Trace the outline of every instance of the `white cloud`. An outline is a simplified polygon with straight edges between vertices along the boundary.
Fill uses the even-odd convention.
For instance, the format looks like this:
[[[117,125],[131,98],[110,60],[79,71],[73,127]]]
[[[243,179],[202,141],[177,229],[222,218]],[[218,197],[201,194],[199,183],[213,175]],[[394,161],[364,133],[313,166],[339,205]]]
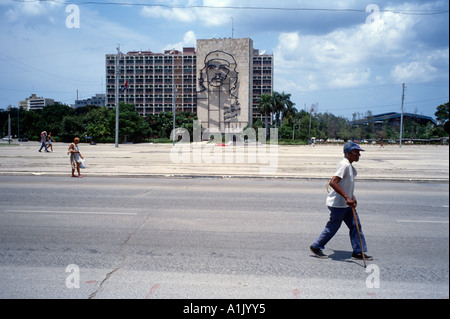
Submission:
[[[6,17],[10,22],[25,18],[34,17],[53,14],[55,12],[54,8],[61,8],[64,4],[65,0],[61,2],[51,2],[39,1],[31,2],[33,1],[28,1],[13,3],[13,7],[9,9],[5,12]],[[51,19],[51,17],[48,18]]]
[[[369,68],[363,70],[358,69],[353,72],[335,72],[337,73],[332,72],[330,81],[328,83],[329,87],[336,88],[344,88],[355,87],[359,86],[363,84],[367,84],[370,78],[371,72]]]
[[[190,0],[187,4],[185,3],[181,5],[176,1],[165,1],[164,4],[169,7],[157,6],[146,6],[141,9],[141,15],[150,18],[160,18],[169,20],[173,22],[179,22],[190,23],[197,22],[207,26],[219,26],[229,24],[232,15],[229,9],[215,9],[209,7],[226,7],[235,5],[233,0],[204,0],[200,3],[194,0]],[[182,6],[183,8],[175,7],[178,5]],[[189,7],[190,6],[196,6],[194,7]]]
[[[329,89],[357,87],[381,78],[372,72],[388,60],[405,57],[409,53],[404,51],[406,43],[415,36],[411,30],[415,22],[414,18],[391,13],[384,13],[381,19],[370,25],[363,23],[349,28],[336,30],[324,35],[301,35],[298,31],[280,34],[277,47],[274,51],[276,67],[280,76],[292,76],[298,79],[300,87],[311,89],[312,88]],[[429,68],[421,71],[425,72],[433,70]]]
[[[146,49],[152,46],[152,39],[140,29],[133,28],[125,21],[110,19],[102,12],[86,7],[81,7],[81,27],[77,29],[68,29],[65,24],[65,20],[68,14],[65,10],[65,5],[57,7],[44,6],[40,4],[39,10],[34,11],[35,16],[23,17],[24,12],[21,6],[8,7],[3,13],[20,17],[13,21],[5,19],[0,23],[6,34],[2,37],[3,45],[1,71],[8,76],[2,87],[17,89],[7,93],[16,95],[15,100],[23,99],[25,94],[35,93],[54,98],[59,101],[73,103],[75,93],[78,89],[81,97],[88,97],[105,90],[105,53],[116,53],[117,42],[121,44],[122,51],[141,49]]]
[[[167,50],[174,49],[182,51],[182,48],[185,47],[195,47],[196,45],[196,36],[194,32],[195,31],[190,31],[186,32],[183,38],[183,40],[174,44],[169,44],[164,47],[164,50]]]
[[[448,70],[449,64],[449,51],[448,50],[437,50],[433,52],[427,52],[426,56],[417,56],[413,61],[401,63],[395,66],[390,73],[391,77],[398,83],[406,82],[417,83],[422,83],[432,81],[439,79],[448,79],[448,72],[443,72],[443,70]]]
[[[426,82],[432,79],[432,74],[436,72],[436,69],[431,66],[425,62],[418,61],[414,61],[409,63],[404,63],[400,65],[397,65],[391,73],[391,76],[398,82]]]
[[[184,22],[192,22],[196,20],[196,16],[192,9],[182,9],[174,8],[170,9],[159,7],[142,7],[141,13],[144,17],[153,18],[163,18],[168,20]]]

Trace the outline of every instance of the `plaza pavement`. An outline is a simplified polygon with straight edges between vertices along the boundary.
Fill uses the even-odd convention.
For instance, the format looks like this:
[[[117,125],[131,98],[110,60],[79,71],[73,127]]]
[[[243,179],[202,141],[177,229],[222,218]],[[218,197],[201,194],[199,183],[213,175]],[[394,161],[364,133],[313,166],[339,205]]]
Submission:
[[[176,150],[171,144],[121,144],[116,148],[114,144],[101,144],[93,145],[79,143],[80,151],[87,160],[87,168],[81,171],[85,178],[98,176],[125,177],[172,177],[187,178],[206,177],[229,178],[273,178],[311,180],[319,179],[328,180],[333,174],[337,164],[343,156],[342,145],[290,146],[228,146],[207,145],[205,143],[178,145]],[[357,180],[417,182],[449,182],[449,147],[432,145],[417,146],[413,145],[386,145],[383,149],[378,145],[360,145],[365,149],[359,162],[354,164],[358,171]],[[15,143],[13,146],[1,141],[0,146],[0,175],[15,175],[70,176],[71,169],[67,152],[69,143],[54,143],[54,153],[37,152],[41,144],[34,142]]]

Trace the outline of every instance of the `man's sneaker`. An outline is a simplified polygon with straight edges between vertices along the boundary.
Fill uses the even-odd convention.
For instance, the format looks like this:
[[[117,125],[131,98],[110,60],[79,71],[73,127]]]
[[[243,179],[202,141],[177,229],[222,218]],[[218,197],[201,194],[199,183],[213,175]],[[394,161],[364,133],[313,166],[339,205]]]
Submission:
[[[312,251],[316,257],[319,258],[328,258],[328,256],[323,253],[321,249],[317,248],[315,248],[312,246],[310,246],[311,253]]]
[[[359,260],[363,260],[363,256],[362,253],[353,253],[352,255],[352,259]],[[365,254],[364,253],[365,260],[373,260],[373,257],[369,255]]]

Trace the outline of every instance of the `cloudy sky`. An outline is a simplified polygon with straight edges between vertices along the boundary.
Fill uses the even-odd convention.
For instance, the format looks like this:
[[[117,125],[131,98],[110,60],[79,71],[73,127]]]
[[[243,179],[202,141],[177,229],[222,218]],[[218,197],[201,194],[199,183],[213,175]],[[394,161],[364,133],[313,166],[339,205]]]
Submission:
[[[412,1],[342,0],[309,1],[285,0],[141,0],[71,1],[0,0],[0,27],[2,31],[0,46],[0,109],[15,105],[33,93],[69,104],[73,104],[78,92],[80,100],[105,91],[105,54],[116,53],[118,43],[123,52],[142,50],[161,52],[166,49],[196,46],[196,39],[235,37],[252,39],[256,48],[275,55],[275,90],[291,94],[297,109],[309,109],[311,105],[318,104],[317,112],[328,112],[351,119],[353,114],[401,112],[402,83],[406,84],[404,111],[433,117],[437,106],[449,100],[449,0]],[[79,10],[79,25],[73,29],[75,12],[70,4],[76,4]]]

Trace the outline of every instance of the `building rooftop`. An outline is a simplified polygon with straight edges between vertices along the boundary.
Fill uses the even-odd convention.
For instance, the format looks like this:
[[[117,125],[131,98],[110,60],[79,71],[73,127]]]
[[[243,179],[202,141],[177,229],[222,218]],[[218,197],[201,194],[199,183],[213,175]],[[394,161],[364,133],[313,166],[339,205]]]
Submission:
[[[360,124],[364,124],[376,122],[381,122],[387,120],[399,120],[401,117],[401,113],[391,112],[387,112],[389,113],[384,113],[372,116],[367,118],[367,117],[359,120],[351,121],[350,124],[355,125]],[[432,122],[433,124],[438,125],[437,124],[436,120],[431,117],[427,116],[410,113],[403,113],[403,117],[406,118],[410,118],[416,120],[418,123],[425,124],[428,122]]]

